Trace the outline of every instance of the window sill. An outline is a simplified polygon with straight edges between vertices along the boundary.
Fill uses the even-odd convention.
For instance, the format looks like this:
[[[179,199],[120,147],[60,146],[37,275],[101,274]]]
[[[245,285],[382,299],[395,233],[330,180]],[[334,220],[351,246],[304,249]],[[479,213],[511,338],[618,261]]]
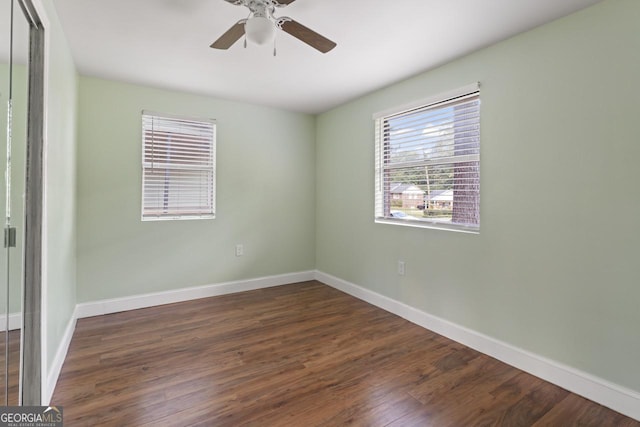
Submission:
[[[383,224],[405,226],[407,227],[422,228],[440,230],[458,232],[470,234],[480,234],[479,228],[474,228],[449,224],[445,224],[436,222],[421,220],[409,220],[385,218],[375,218],[375,223]]]
[[[188,220],[197,220],[216,219],[215,215],[198,215],[194,216],[169,216],[147,217],[143,217],[140,219],[144,222],[157,221],[165,221]]]

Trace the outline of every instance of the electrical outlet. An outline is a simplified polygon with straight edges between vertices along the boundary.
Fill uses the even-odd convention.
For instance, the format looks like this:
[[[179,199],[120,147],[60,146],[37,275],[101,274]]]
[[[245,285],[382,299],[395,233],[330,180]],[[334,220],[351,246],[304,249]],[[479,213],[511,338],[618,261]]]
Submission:
[[[244,252],[244,249],[242,244],[237,244],[235,248],[235,253],[236,257],[238,257],[243,256]]]
[[[405,275],[405,262],[403,261],[398,261],[398,275],[403,276]]]

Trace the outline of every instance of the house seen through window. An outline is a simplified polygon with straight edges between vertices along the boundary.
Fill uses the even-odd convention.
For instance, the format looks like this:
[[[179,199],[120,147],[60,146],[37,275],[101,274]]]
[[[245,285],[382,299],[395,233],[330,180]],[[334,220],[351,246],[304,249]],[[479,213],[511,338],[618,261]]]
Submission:
[[[215,134],[216,126],[214,120],[191,119],[157,114],[144,111],[142,115],[142,220],[213,218],[215,214],[215,155],[216,145]]]
[[[480,102],[478,86],[474,85],[442,98],[401,109],[397,112],[383,113],[376,116],[376,191],[375,219],[380,222],[396,222],[410,225],[460,229],[478,232],[480,223]]]

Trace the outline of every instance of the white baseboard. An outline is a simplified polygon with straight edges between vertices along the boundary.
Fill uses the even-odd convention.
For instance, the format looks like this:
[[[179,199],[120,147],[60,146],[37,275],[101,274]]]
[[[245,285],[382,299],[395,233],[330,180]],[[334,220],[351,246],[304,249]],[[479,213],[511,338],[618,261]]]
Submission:
[[[48,406],[50,403],[56,384],[64,363],[75,329],[78,309],[77,310],[77,305],[66,327],[61,341],[58,346],[50,371],[42,373],[47,377],[41,394],[42,400],[41,405]]]
[[[306,281],[315,279],[315,271],[300,272],[270,276],[259,278],[235,281],[167,291],[84,303],[77,304],[77,317],[82,318],[143,308],[221,295],[258,289]]]
[[[8,320],[8,328],[10,331],[13,330],[21,329],[22,323],[22,313],[17,312],[15,313],[9,313]],[[5,331],[7,326],[4,313],[0,317],[0,331]]]
[[[401,317],[409,321],[467,346],[568,390],[639,421],[640,419],[640,393],[555,361],[516,347],[504,342],[419,310],[408,305],[339,278],[316,270],[315,279],[321,282]]]

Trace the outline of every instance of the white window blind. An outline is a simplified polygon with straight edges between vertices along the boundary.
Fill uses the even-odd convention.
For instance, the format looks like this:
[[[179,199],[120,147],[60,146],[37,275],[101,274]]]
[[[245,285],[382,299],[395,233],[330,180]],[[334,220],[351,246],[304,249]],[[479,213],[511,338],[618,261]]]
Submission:
[[[216,144],[215,135],[216,125],[214,120],[183,118],[142,111],[142,216],[142,220],[210,218],[215,217],[215,184]]]
[[[380,222],[395,222],[407,225],[428,226],[478,231],[480,223],[480,101],[478,85],[474,85],[451,93],[442,98],[395,112],[388,112],[375,116],[376,159],[375,208],[375,219]]]

